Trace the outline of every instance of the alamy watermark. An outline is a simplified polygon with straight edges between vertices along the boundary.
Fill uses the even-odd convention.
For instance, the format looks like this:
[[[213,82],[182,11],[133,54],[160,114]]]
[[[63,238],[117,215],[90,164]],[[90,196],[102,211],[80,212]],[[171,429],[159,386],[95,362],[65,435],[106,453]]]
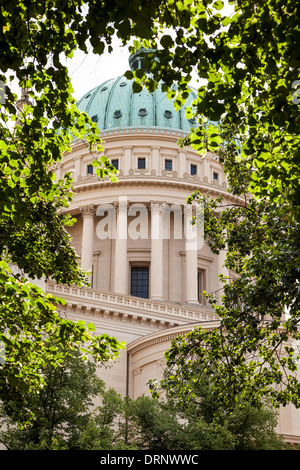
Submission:
[[[138,203],[134,203],[129,205],[126,196],[120,196],[117,204],[111,203],[99,205],[96,210],[96,216],[102,217],[96,226],[96,234],[99,239],[127,239],[136,240],[140,239],[163,240],[173,238],[178,240],[185,239],[187,250],[201,249],[204,243],[204,203],[182,204],[152,203],[148,204]]]

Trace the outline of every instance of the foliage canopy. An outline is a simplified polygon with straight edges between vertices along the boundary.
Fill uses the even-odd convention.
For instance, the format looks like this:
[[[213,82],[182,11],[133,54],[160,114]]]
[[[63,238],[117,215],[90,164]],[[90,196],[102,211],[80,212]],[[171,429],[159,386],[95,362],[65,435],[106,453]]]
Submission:
[[[6,87],[0,115],[0,237],[1,261],[0,268],[1,322],[0,339],[6,350],[6,363],[1,366],[1,398],[16,389],[30,390],[40,385],[40,368],[46,362],[59,363],[62,349],[81,342],[89,343],[96,358],[106,360],[120,348],[115,340],[105,336],[96,339],[85,325],[64,321],[53,306],[59,301],[45,295],[26,279],[30,277],[50,277],[61,283],[83,283],[84,277],[78,266],[64,225],[72,223],[64,212],[72,195],[69,177],[62,181],[54,181],[53,167],[61,160],[63,152],[70,150],[71,138],[84,139],[98,163],[98,176],[110,176],[113,170],[108,159],[98,157],[101,151],[99,132],[88,116],[77,111],[67,68],[62,64],[63,57],[70,57],[77,48],[86,52],[90,43],[95,54],[112,51],[112,37],[116,34],[125,45],[134,37],[132,52],[141,45],[155,49],[158,60],[150,63],[152,77],[146,76],[140,71],[126,73],[136,79],[135,92],[145,85],[152,91],[161,80],[170,97],[174,95],[170,85],[177,82],[176,106],[180,107],[187,96],[193,70],[206,83],[198,87],[198,97],[189,113],[197,117],[198,125],[191,134],[189,142],[201,155],[206,149],[220,153],[230,136],[238,137],[241,144],[240,150],[227,153],[224,163],[233,192],[238,196],[249,191],[263,203],[242,209],[249,215],[252,240],[259,240],[258,245],[250,244],[257,252],[248,262],[245,258],[247,222],[241,211],[226,219],[234,234],[234,223],[238,229],[228,245],[231,254],[227,263],[240,274],[240,280],[225,289],[224,310],[219,310],[224,325],[230,332],[238,325],[241,335],[233,335],[233,344],[237,347],[242,336],[261,335],[253,308],[259,298],[263,306],[268,281],[277,300],[282,285],[284,298],[294,310],[292,321],[287,323],[287,332],[293,332],[297,327],[299,307],[299,254],[296,254],[300,203],[299,170],[299,116],[297,83],[300,60],[298,44],[299,32],[299,5],[292,0],[267,0],[259,3],[245,0],[229,1],[232,10],[229,15],[221,0],[146,0],[86,0],[2,1],[0,23],[0,79]],[[11,86],[15,76],[20,87],[29,90],[29,100],[19,110]],[[221,235],[222,217],[218,232],[220,238],[211,242],[218,249],[225,243]],[[258,272],[258,250],[264,250],[263,272]],[[271,323],[276,326],[279,312],[272,302]],[[235,310],[231,299],[245,301],[246,309]],[[207,120],[219,122],[220,126],[213,128],[201,125]],[[14,274],[8,263],[16,263],[23,274]],[[294,358],[288,354],[286,361],[293,371]],[[294,255],[294,268],[283,260]],[[274,330],[269,330],[268,340],[272,344]],[[281,220],[288,220],[288,228],[282,226]],[[269,274],[264,282],[263,273]],[[274,240],[274,233],[281,235]],[[260,224],[255,228],[258,216]]]
[[[233,413],[225,415],[219,422],[214,422],[216,403],[211,389],[204,374],[198,381],[191,400],[178,400],[176,387],[168,389],[165,400],[142,396],[134,400],[121,396],[113,389],[106,390],[103,382],[97,375],[95,364],[81,359],[79,351],[70,353],[59,368],[48,364],[42,371],[45,381],[45,387],[38,393],[26,394],[18,393],[0,408],[0,419],[5,428],[1,426],[0,440],[8,450],[157,450],[222,450],[279,449],[284,448],[282,438],[275,433],[277,413],[265,406],[259,409],[248,404],[245,408],[236,407]],[[35,416],[30,424],[22,428],[16,426],[15,421],[19,414],[19,407],[25,407]],[[97,396],[99,405],[93,407],[92,400]]]

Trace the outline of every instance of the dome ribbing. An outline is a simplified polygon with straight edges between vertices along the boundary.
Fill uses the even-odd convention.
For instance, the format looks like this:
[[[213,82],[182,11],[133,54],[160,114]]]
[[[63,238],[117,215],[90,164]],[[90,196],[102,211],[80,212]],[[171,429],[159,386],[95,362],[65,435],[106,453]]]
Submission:
[[[78,101],[77,105],[80,111],[86,112],[97,125],[100,131],[118,128],[139,127],[151,127],[168,128],[185,132],[190,132],[191,128],[195,126],[195,120],[185,118],[186,108],[190,106],[197,95],[195,91],[191,92],[184,106],[176,112],[173,104],[174,100],[169,100],[159,85],[154,92],[150,93],[145,89],[138,93],[133,93],[132,86],[133,80],[129,80],[124,76],[120,76],[116,78],[108,80],[88,92]],[[137,55],[130,57],[129,62],[131,66],[137,62]]]

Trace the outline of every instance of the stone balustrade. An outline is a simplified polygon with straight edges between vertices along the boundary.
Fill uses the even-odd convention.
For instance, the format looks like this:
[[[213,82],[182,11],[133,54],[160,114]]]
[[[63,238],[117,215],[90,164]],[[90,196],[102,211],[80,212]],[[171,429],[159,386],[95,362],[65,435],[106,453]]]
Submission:
[[[177,304],[166,301],[156,301],[148,299],[139,298],[123,294],[102,291],[85,287],[62,285],[57,284],[53,281],[48,281],[46,291],[56,297],[63,298],[71,308],[78,309],[82,304],[84,312],[94,315],[100,315],[104,317],[113,316],[111,317],[130,321],[131,323],[140,320],[154,324],[156,322],[158,327],[167,327],[196,322],[209,322],[218,320],[218,317],[210,306]]]

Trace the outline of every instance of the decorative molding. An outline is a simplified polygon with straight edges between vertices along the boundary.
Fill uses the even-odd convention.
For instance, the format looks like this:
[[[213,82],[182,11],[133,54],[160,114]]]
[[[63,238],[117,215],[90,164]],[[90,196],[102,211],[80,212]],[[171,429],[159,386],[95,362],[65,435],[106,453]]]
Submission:
[[[174,340],[180,336],[184,338],[195,328],[199,327],[204,328],[208,331],[212,331],[218,327],[220,323],[220,319],[215,319],[215,320],[207,322],[204,324],[198,322],[194,324],[174,325],[173,327],[165,329],[164,331],[156,332],[146,336],[147,337],[142,337],[134,341],[127,346],[127,349],[131,357],[143,350],[149,349],[149,347],[154,346],[161,343],[170,343]],[[162,358],[157,361],[163,361]],[[147,358],[149,353],[147,350]],[[163,365],[166,363],[164,361]]]
[[[198,260],[202,260],[206,262],[211,263],[214,261],[213,257],[204,256],[200,253],[198,253],[197,258]],[[185,257],[186,255],[186,251],[180,251],[179,254],[181,257]]]
[[[55,162],[49,166],[48,170],[49,168],[49,172],[50,171],[54,172],[61,168],[62,164],[62,163],[60,160],[59,162]]]
[[[114,200],[113,205],[117,213],[121,212],[128,212],[129,206],[129,202],[126,198],[126,200],[121,199],[117,201],[115,201]]]
[[[218,317],[210,306],[195,305],[189,306],[183,304],[166,301],[156,301],[149,299],[138,298],[123,294],[102,291],[85,287],[72,286],[57,284],[53,281],[48,281],[46,290],[55,296],[64,298],[67,303],[66,310],[72,311],[75,309],[82,314],[86,314],[86,307],[90,307],[89,314],[94,316],[99,315],[105,318],[124,321],[161,329],[192,322],[207,322],[216,321]]]
[[[219,185],[215,186],[209,183],[205,184],[195,184],[195,181],[186,181],[182,179],[174,180],[155,177],[155,180],[147,179],[131,179],[125,177],[116,182],[107,181],[103,180],[83,183],[79,182],[73,184],[72,189],[73,193],[78,193],[102,189],[105,190],[113,185],[117,187],[127,186],[131,187],[136,186],[146,186],[172,188],[183,190],[187,190],[192,192],[196,190],[201,190],[201,193],[216,197],[222,195],[224,199],[235,203],[241,199],[228,193],[225,188],[225,184],[223,187]],[[204,176],[203,181],[207,178]],[[132,174],[135,178],[137,176]]]
[[[96,209],[94,205],[92,204],[88,205],[86,205],[79,208],[81,213],[83,217],[94,217],[96,213]]]
[[[158,213],[161,215],[163,212],[164,207],[165,209],[165,204],[164,202],[156,201],[150,201],[149,208],[149,212],[152,214]]]

